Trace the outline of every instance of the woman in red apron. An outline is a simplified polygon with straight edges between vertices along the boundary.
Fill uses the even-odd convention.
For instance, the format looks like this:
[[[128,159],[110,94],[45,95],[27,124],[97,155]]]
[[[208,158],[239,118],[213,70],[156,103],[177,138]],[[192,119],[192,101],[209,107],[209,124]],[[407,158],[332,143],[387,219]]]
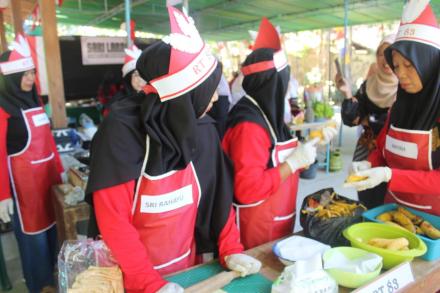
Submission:
[[[100,233],[117,260],[123,272],[126,292],[183,292],[183,288],[176,284],[167,282],[162,276],[190,267],[198,262],[201,254],[213,252],[219,255],[220,263],[230,269],[237,270],[244,275],[257,272],[261,264],[256,260],[241,253],[243,249],[235,223],[235,216],[232,206],[233,190],[230,166],[221,149],[219,138],[212,119],[205,115],[216,99],[214,93],[221,77],[221,66],[206,47],[191,20],[177,9],[169,7],[172,34],[162,41],[154,43],[143,52],[136,65],[141,77],[149,83],[144,89],[144,94],[116,102],[95,136],[91,151],[91,171],[86,194],[93,193],[93,204]],[[177,43],[173,36],[180,36]]]
[[[0,218],[5,222],[9,222],[11,214],[14,228],[19,247],[23,272],[29,292],[40,292],[44,287],[55,284],[53,278],[56,248],[56,241],[55,220],[50,191],[51,186],[61,182],[60,174],[63,170],[50,129],[50,122],[42,107],[34,85],[35,79],[35,71],[27,42],[20,34],[13,45],[14,50],[3,53],[0,58],[1,79],[0,94],[0,122],[0,142],[3,146],[0,152]]]
[[[285,99],[289,81],[290,71],[285,54],[282,49],[278,33],[273,26],[267,19],[263,18],[252,53],[246,59],[242,68],[244,76],[243,87],[247,94],[234,106],[229,114],[226,134],[222,143],[224,150],[233,161],[235,177],[235,203],[241,240],[246,249],[254,247],[261,244],[284,236],[293,232],[297,190],[298,186],[298,170],[307,166],[314,162],[316,157],[316,149],[313,143],[299,145],[297,138],[292,138],[289,130],[283,120]]]
[[[421,210],[434,215],[440,215],[440,155],[440,76],[439,72],[440,64],[440,30],[428,1],[409,1],[405,7],[401,23],[395,43],[385,52],[387,61],[392,68],[399,80],[397,99],[390,112],[388,121],[378,139],[378,149],[370,155],[369,160],[374,167],[357,173],[362,176],[369,176],[367,180],[351,184],[359,190],[369,189],[383,182],[388,182],[388,191],[385,202],[395,202],[402,205]],[[370,167],[366,162],[365,167]]]

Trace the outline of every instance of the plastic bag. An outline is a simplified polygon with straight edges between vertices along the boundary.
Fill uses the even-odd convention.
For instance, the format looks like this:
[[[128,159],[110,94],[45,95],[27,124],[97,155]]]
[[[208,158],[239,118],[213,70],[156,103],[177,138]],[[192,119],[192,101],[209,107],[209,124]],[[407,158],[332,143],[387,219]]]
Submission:
[[[334,247],[337,246],[350,246],[349,241],[343,237],[342,232],[344,229],[351,225],[362,221],[362,213],[366,210],[365,207],[358,202],[336,194],[333,198],[335,200],[343,200],[350,204],[358,204],[357,208],[354,211],[353,215],[347,216],[342,216],[326,219],[321,218],[316,216],[316,213],[310,212],[306,213],[303,211],[311,210],[315,207],[312,207],[313,203],[321,203],[327,199],[321,197],[324,195],[333,194],[334,192],[333,188],[327,188],[316,192],[306,197],[302,203],[300,219],[300,223],[304,231],[304,235],[311,238]]]
[[[280,276],[275,281],[272,286],[271,293],[313,293],[317,292],[336,293],[338,292],[338,286],[335,280],[326,272],[322,269],[321,255],[319,254],[306,260],[299,260],[292,265],[286,267]]]
[[[64,242],[58,256],[58,267],[59,293],[76,292],[93,292],[112,292],[116,293],[123,292],[122,274],[116,262],[111,255],[110,251],[103,241],[95,241],[90,238],[85,240],[72,240]],[[102,290],[96,289],[92,290],[93,281],[88,283],[85,289],[78,287],[79,276],[84,277],[89,271],[95,275],[87,278],[96,280],[99,284]],[[102,282],[99,277],[104,275],[112,277]],[[110,291],[108,288],[112,288]]]

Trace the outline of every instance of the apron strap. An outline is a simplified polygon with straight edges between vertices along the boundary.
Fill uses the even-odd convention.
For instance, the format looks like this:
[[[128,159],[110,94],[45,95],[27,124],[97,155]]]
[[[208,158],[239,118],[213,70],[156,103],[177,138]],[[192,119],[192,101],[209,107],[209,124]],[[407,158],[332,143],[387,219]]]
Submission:
[[[251,101],[260,111],[268,127],[272,137],[274,140],[274,145],[276,145],[277,141],[277,139],[274,131],[267,117],[256,101],[250,96],[246,94],[245,97]]]

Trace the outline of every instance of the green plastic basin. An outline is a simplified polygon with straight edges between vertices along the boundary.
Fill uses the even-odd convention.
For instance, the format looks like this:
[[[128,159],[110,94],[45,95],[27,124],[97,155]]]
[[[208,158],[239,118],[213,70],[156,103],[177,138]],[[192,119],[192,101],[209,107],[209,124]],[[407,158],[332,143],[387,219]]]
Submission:
[[[336,268],[326,269],[326,270],[335,281],[340,285],[349,288],[357,288],[372,281],[376,277],[379,275],[382,267],[382,263],[372,272],[363,274],[359,274],[347,272]],[[336,247],[326,251],[323,256],[324,263],[336,252],[340,252],[346,257],[351,260],[359,258],[369,253],[369,252],[358,248],[348,247]]]
[[[361,223],[355,224],[345,229],[343,232],[344,237],[350,241],[352,246],[377,254],[383,257],[383,268],[388,269],[406,261],[411,261],[415,257],[420,256],[426,253],[427,248],[424,242],[414,234],[406,230],[400,228],[385,224],[365,222],[366,223]],[[409,250],[403,251],[394,251],[376,247],[368,244],[368,240],[372,238],[381,238],[392,239],[399,238],[402,237],[406,238],[409,242]]]

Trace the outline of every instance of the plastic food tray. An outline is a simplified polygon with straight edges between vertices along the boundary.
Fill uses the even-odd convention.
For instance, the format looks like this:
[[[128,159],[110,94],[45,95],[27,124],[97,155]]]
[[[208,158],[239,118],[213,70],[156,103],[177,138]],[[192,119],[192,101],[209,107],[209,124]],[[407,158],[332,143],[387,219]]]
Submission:
[[[440,239],[434,240],[428,237],[421,235],[416,235],[424,241],[427,247],[427,252],[420,258],[430,261],[440,258]],[[377,222],[382,222],[376,219],[376,217],[385,212],[398,209],[397,208],[399,204],[391,203],[390,204],[386,204],[364,212],[362,216],[366,219],[370,221]],[[404,208],[421,217],[429,222],[438,229],[440,229],[440,217],[416,210],[404,206]]]

